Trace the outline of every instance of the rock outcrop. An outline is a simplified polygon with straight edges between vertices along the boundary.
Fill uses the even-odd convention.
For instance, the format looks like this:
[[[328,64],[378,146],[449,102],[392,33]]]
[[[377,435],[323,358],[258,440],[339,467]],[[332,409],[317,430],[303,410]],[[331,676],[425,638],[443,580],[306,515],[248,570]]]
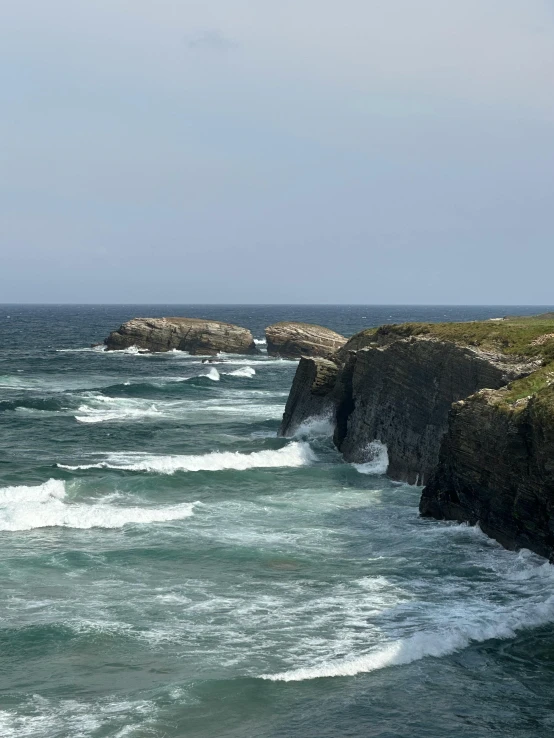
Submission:
[[[332,417],[335,411],[335,400],[333,396],[333,392],[339,372],[339,366],[334,362],[324,359],[303,357],[300,361],[287,402],[279,433],[283,436],[292,436],[303,422],[307,418]]]
[[[324,358],[329,359],[333,357],[336,351],[344,345],[347,339],[334,331],[320,326],[305,323],[293,322],[280,322],[267,327],[265,331],[268,355],[272,356],[293,359],[303,356]]]
[[[454,406],[450,415],[448,431],[441,446],[439,464],[422,495],[420,510],[422,515],[480,525],[482,530],[508,548],[528,548],[554,561],[554,365],[542,372],[543,387],[532,392],[537,378],[532,376],[510,387],[496,391],[484,390]],[[519,396],[530,391],[531,395]]]
[[[386,444],[389,458],[388,475],[396,480],[427,485],[421,498],[422,515],[481,524],[482,530],[512,549],[524,546],[554,560],[554,314],[526,318],[510,317],[495,320],[465,323],[387,325],[356,334],[333,355],[333,361],[303,360],[299,366],[280,431],[287,436],[311,416],[330,414],[335,422],[334,442],[347,461],[364,462],[374,440]]]
[[[199,355],[209,355],[221,352],[244,354],[258,353],[251,332],[245,328],[222,322],[192,318],[173,317],[171,318],[135,318],[125,323],[116,331],[112,332],[105,341],[107,350],[122,350],[132,346],[154,352],[163,352],[176,349]]]
[[[412,338],[395,341],[387,346],[362,349],[354,354],[343,370],[342,389],[336,413],[335,443],[347,461],[364,462],[369,444],[377,440],[387,445],[389,458],[388,474],[393,479],[414,484],[424,484],[437,464],[441,440],[447,429],[448,413],[453,402],[462,399],[484,387],[498,388],[531,369],[529,365],[508,361],[501,355],[488,353],[429,338]]]

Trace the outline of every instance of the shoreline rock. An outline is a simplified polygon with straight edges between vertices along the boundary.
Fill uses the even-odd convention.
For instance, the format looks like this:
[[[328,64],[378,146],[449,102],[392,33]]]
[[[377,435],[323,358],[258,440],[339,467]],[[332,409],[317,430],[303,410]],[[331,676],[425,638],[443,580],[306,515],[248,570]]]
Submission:
[[[259,353],[250,330],[235,325],[218,321],[179,317],[171,318],[135,318],[121,325],[117,331],[113,331],[104,342],[108,351],[125,349],[134,346],[140,349],[156,352],[163,352],[175,349],[189,352],[194,355],[211,355],[221,352],[241,354],[255,354]]]
[[[501,320],[463,323],[388,325],[360,332],[341,347],[326,365],[306,358],[299,365],[280,430],[287,436],[310,417],[328,413],[334,420],[334,442],[347,461],[364,462],[369,445],[378,440],[387,446],[389,461],[388,475],[395,480],[425,485],[419,511],[425,516],[479,524],[484,532],[509,548],[526,547],[554,561],[554,314],[526,318],[506,317]]]
[[[554,561],[554,368],[550,382],[533,395],[510,401],[510,388],[505,388],[498,391],[484,390],[454,406],[450,414],[448,431],[441,446],[439,464],[422,494],[419,511],[423,516],[458,521],[480,526],[484,533],[511,549],[527,548]]]
[[[269,356],[295,359],[303,356],[330,359],[334,356],[337,350],[346,344],[347,338],[327,328],[321,326],[298,322],[281,322],[268,326],[265,330],[267,345],[267,351]]]

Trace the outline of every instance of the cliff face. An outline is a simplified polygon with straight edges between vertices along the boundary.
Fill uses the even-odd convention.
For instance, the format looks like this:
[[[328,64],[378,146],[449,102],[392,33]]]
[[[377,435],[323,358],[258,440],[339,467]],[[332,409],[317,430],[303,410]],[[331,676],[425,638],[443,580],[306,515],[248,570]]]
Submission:
[[[339,367],[335,363],[325,359],[303,357],[300,361],[287,402],[279,434],[283,436],[291,436],[306,419],[313,417],[334,416],[336,400],[333,396],[333,392],[339,371]]]
[[[376,439],[387,445],[389,457],[389,476],[396,480],[422,484],[427,481],[438,460],[440,442],[447,428],[448,413],[452,403],[469,395],[484,387],[499,388],[523,371],[519,363],[506,362],[502,356],[458,346],[453,343],[421,338],[412,338],[397,341],[381,348],[367,348],[356,352],[343,371],[341,399],[337,411],[337,426],[335,442],[347,461],[364,462],[368,445]]]
[[[199,355],[207,355],[222,352],[245,354],[258,353],[251,332],[244,328],[230,324],[216,321],[175,317],[177,318],[137,318],[124,323],[118,330],[111,333],[105,342],[108,350],[119,350],[134,346],[151,351],[160,352],[176,349]]]
[[[288,435],[310,416],[330,414],[335,420],[334,441],[347,461],[364,462],[373,440],[387,444],[390,465],[387,474],[397,480],[427,485],[421,498],[422,515],[481,524],[482,529],[508,547],[527,547],[554,560],[554,314],[526,318],[505,318],[472,323],[388,325],[360,332],[338,350],[330,363],[301,360],[280,431]]]
[[[518,397],[520,387],[529,386],[531,377],[509,388],[497,391],[484,390],[452,407],[448,430],[441,447],[439,464],[423,493],[420,506],[421,515],[479,524],[484,532],[509,548],[526,547],[554,561],[554,366],[543,374],[543,387],[530,396]]]
[[[273,356],[279,356],[285,358],[299,358],[303,356],[310,357],[332,358],[337,350],[346,343],[346,338],[331,330],[320,326],[305,323],[291,322],[282,322],[268,326],[265,330],[268,355]]]

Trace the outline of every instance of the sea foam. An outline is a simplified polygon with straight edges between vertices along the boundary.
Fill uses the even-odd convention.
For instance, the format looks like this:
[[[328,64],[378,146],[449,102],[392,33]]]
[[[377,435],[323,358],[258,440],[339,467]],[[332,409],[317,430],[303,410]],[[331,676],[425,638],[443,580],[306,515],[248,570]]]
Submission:
[[[354,468],[360,473],[368,475],[382,475],[386,474],[389,464],[388,451],[386,445],[378,441],[373,441],[368,446],[366,450],[368,461],[360,464],[353,464]]]
[[[314,461],[315,457],[308,444],[293,442],[278,450],[266,450],[249,453],[231,452],[213,452],[201,455],[173,455],[161,456],[139,453],[118,453],[110,454],[105,461],[92,464],[74,465],[76,466],[58,464],[58,467],[70,470],[107,469],[148,472],[164,474],[173,474],[177,472],[188,472],[234,470],[242,471],[258,468],[290,468],[305,466]]]
[[[404,665],[428,657],[443,657],[454,653],[467,647],[473,643],[478,643],[493,639],[504,640],[514,638],[518,631],[530,629],[551,623],[554,619],[554,596],[550,596],[547,600],[513,608],[491,607],[489,605],[476,615],[468,615],[467,620],[458,626],[446,628],[431,632],[423,631],[406,638],[394,641],[369,653],[356,657],[330,661],[314,666],[299,668],[272,675],[264,674],[261,678],[273,681],[301,681],[322,678],[352,676],[362,673],[366,673],[393,666]]]
[[[184,519],[192,515],[195,503],[185,503],[178,505],[163,507],[135,507],[111,504],[107,502],[81,503],[67,501],[66,483],[61,480],[51,479],[41,485],[33,486],[13,486],[0,489],[0,531],[24,531],[38,528],[63,527],[79,529],[102,528],[111,529],[120,528],[128,524],[146,524]]]

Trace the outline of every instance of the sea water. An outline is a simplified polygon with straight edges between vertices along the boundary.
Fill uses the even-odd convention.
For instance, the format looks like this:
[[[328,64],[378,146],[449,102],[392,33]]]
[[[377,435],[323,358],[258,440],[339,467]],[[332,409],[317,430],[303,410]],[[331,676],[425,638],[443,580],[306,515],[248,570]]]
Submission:
[[[362,328],[386,322],[486,319],[509,313],[538,313],[542,308],[167,306],[0,306],[0,735],[4,738],[334,738],[338,736],[394,738],[503,737],[540,738],[554,734],[554,568],[536,555],[506,551],[474,528],[418,518],[419,489],[386,479],[386,449],[375,444],[365,464],[347,465],[333,447],[327,418],[312,419],[289,440],[276,435],[297,362],[269,358],[264,352],[263,327],[273,321],[298,319],[322,324],[348,335]],[[89,347],[132,316],[202,315],[251,327],[262,353],[256,356],[222,356],[211,366],[185,353],[141,354],[134,350],[111,352]]]

